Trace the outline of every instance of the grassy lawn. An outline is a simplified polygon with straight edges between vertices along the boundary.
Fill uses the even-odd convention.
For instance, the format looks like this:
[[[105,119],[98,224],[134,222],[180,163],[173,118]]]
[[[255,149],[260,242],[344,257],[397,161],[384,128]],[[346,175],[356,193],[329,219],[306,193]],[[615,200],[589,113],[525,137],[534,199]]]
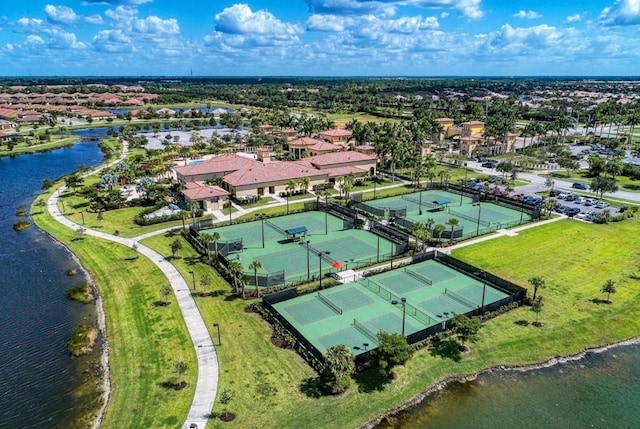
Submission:
[[[10,152],[5,144],[0,149],[0,156],[14,155],[32,153],[50,150],[73,145],[78,141],[78,137],[73,136],[67,137],[52,136],[50,142],[28,145],[25,143],[16,144]]]
[[[203,273],[210,273],[213,280],[211,289],[220,291],[218,296],[196,299],[207,325],[220,324],[223,344],[218,348],[221,372],[220,388],[233,390],[234,398],[229,407],[238,417],[229,427],[303,427],[313,421],[317,428],[357,427],[382,412],[401,404],[447,375],[475,372],[494,365],[526,365],[560,355],[573,354],[590,345],[600,345],[640,335],[639,281],[628,278],[637,268],[635,237],[638,225],[632,221],[601,226],[571,221],[562,221],[523,232],[518,236],[498,239],[455,251],[456,256],[525,286],[530,276],[541,275],[547,280],[547,288],[541,291],[547,303],[540,317],[544,327],[522,326],[516,322],[522,320],[533,321],[536,317],[529,307],[522,307],[486,323],[478,342],[472,345],[472,352],[461,357],[447,347],[446,340],[440,347],[419,351],[407,365],[397,369],[398,377],[392,384],[370,372],[359,376],[348,392],[335,398],[314,395],[313,371],[293,352],[277,348],[269,342],[270,328],[256,315],[244,311],[249,302],[236,299],[228,294],[230,287],[212,270],[196,261],[195,253],[185,246],[176,265],[184,274],[193,269],[198,280]],[[590,300],[605,298],[599,291],[601,284],[609,277],[618,282],[619,292],[612,297],[613,304],[598,304]],[[156,236],[143,242],[168,255],[170,237]],[[212,421],[207,427],[217,427],[217,421]],[[214,411],[222,412],[222,406],[218,404]]]
[[[176,302],[166,307],[156,307],[152,304],[161,298],[159,290],[167,281],[152,263],[144,257],[133,259],[132,250],[117,244],[88,237],[74,241],[74,232],[57,223],[46,212],[33,216],[36,222],[73,251],[82,261],[84,267],[88,269],[98,288],[105,306],[111,371],[112,391],[103,426],[107,428],[128,427],[155,427],[176,428],[183,422],[192,400],[197,372],[194,350]],[[176,382],[173,364],[180,357],[189,364],[189,371],[183,376],[189,385],[179,392],[162,386],[164,382]]]

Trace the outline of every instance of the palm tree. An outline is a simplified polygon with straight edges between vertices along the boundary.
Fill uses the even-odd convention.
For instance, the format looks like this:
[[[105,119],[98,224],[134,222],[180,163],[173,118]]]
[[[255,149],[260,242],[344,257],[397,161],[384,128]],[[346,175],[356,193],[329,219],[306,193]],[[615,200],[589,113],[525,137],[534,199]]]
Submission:
[[[242,265],[239,261],[235,260],[229,262],[228,268],[229,272],[233,278],[234,287],[234,291],[236,294],[238,293],[239,285],[243,280],[243,275],[244,269]],[[244,284],[242,290],[242,297],[245,298],[244,289]]]
[[[259,261],[258,260],[254,260],[248,267],[249,269],[254,271],[254,276],[256,292],[256,296],[258,297],[260,296],[259,292],[258,283],[258,270],[262,268],[263,268],[263,264]]]
[[[442,233],[446,230],[446,226],[442,224],[436,224],[433,228],[433,232],[438,234],[438,242],[441,243],[441,241]]]
[[[534,287],[534,291],[532,299],[532,302],[536,300],[537,293],[539,289],[542,289],[546,287],[546,284],[545,279],[539,276],[535,276],[527,280]]]
[[[305,192],[303,193],[307,193],[310,185],[311,181],[310,177],[306,176],[300,179],[299,182],[300,189],[301,189]]]
[[[616,291],[615,282],[611,279],[607,279],[603,285],[602,284],[601,291],[603,293],[607,293],[607,302],[611,302],[610,299],[610,294],[615,293],[616,293]]]
[[[291,180],[287,181],[285,189],[286,191],[287,212],[287,215],[289,212],[289,198],[291,193],[296,189],[297,185],[296,181],[293,179],[289,179]]]
[[[460,222],[459,221],[457,218],[451,218],[445,223],[451,227],[450,245],[451,244],[453,244],[454,236],[453,238],[454,232],[454,228],[458,226]]]

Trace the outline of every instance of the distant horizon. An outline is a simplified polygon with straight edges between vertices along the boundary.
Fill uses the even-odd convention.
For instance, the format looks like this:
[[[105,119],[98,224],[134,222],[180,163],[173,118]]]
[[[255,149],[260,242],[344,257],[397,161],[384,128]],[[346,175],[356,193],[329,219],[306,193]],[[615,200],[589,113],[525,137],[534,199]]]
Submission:
[[[636,75],[192,75],[124,75],[8,75],[0,76],[0,80],[15,79],[98,79],[102,78],[109,79],[119,78],[126,79],[163,79],[167,80],[178,79],[192,80],[205,79],[278,79],[291,78],[314,79],[399,79],[397,80],[410,79],[612,79],[616,78],[629,79],[640,79],[640,74]]]
[[[594,76],[627,76],[637,74],[640,69],[640,45],[635,43],[640,22],[640,0],[607,0],[542,2],[530,0],[292,0],[285,2],[262,0],[195,0],[182,4],[169,0],[61,0],[54,5],[42,0],[25,0],[5,9],[0,17],[0,75],[15,77],[46,76],[157,76],[206,77],[253,76],[398,77],[487,77]]]

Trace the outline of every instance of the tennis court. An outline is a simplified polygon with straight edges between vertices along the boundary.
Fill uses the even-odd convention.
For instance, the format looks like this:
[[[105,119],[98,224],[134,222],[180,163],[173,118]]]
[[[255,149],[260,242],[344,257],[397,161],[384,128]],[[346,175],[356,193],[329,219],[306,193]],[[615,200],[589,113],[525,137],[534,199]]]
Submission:
[[[475,277],[467,275],[434,259],[368,277],[357,282],[345,284],[273,304],[273,308],[283,318],[321,354],[333,345],[346,344],[356,356],[377,347],[376,335],[380,331],[402,334],[404,317],[404,335],[417,341],[438,330],[456,314],[479,313],[484,308],[498,302],[505,303],[511,298],[511,294]]]
[[[441,190],[430,190],[410,194],[369,201],[365,204],[385,212],[385,217],[391,217],[399,210],[406,209],[406,215],[402,217],[411,223],[419,222],[425,223],[431,218],[437,224],[445,224],[451,217],[459,220],[459,226],[463,228],[462,237],[466,238],[531,221],[531,217],[528,213],[488,202],[474,203],[472,199],[468,197]]]
[[[399,252],[392,241],[368,231],[352,228],[351,224],[339,217],[319,211],[301,213],[200,231],[200,233],[211,233],[215,231],[220,235],[219,246],[223,246],[225,242],[241,240],[241,245],[225,256],[228,260],[238,260],[243,266],[250,284],[254,283],[254,273],[247,267],[255,260],[262,264],[257,274],[262,275],[284,271],[284,283],[288,284],[317,278],[321,271],[323,276],[328,273],[350,269],[354,269],[388,259]],[[307,231],[296,233],[296,237],[292,238],[291,231],[299,231],[303,229]]]

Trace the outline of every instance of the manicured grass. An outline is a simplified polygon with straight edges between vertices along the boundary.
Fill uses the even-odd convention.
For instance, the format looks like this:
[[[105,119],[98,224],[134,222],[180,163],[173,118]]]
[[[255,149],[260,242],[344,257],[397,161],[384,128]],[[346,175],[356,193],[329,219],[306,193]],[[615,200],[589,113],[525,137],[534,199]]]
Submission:
[[[13,149],[10,152],[5,144],[0,149],[0,156],[5,156],[23,154],[33,153],[51,150],[72,145],[79,140],[76,136],[68,137],[57,137],[53,136],[50,142],[41,143],[30,145],[25,144],[27,143],[19,143],[15,145]]]
[[[539,275],[545,277],[548,287],[540,292],[545,296],[546,305],[540,317],[544,327],[522,326],[516,322],[522,320],[533,321],[536,315],[527,307],[523,307],[485,323],[478,342],[472,345],[472,352],[460,357],[443,346],[417,352],[405,367],[397,368],[398,378],[391,384],[371,373],[362,374],[347,393],[338,397],[314,397],[311,379],[316,376],[295,353],[277,348],[269,342],[270,328],[257,316],[243,311],[250,302],[236,299],[227,294],[230,288],[218,275],[201,263],[189,264],[196,254],[185,246],[177,263],[183,274],[193,269],[197,280],[203,272],[209,272],[213,280],[212,290],[220,291],[217,297],[195,298],[215,340],[217,332],[211,328],[215,322],[221,326],[222,346],[218,347],[221,372],[220,387],[232,389],[235,398],[228,408],[238,415],[233,427],[302,427],[311,422],[318,428],[357,427],[384,411],[399,405],[446,376],[475,372],[491,366],[532,364],[556,356],[577,353],[585,347],[610,343],[640,335],[640,309],[636,304],[639,297],[640,282],[628,278],[637,268],[636,256],[633,252],[638,225],[632,221],[606,225],[593,225],[572,221],[562,221],[522,232],[519,236],[493,240],[456,251],[456,256],[525,286],[529,277]],[[611,297],[614,304],[599,304],[590,300],[606,298],[598,290],[607,277],[618,281],[619,292]],[[143,242],[168,255],[171,238],[158,236]],[[218,404],[214,411],[222,412],[222,406]],[[207,427],[217,427],[212,421]]]
[[[175,302],[167,307],[156,307],[152,304],[160,298],[159,288],[167,283],[166,279],[149,260],[143,257],[133,259],[133,251],[120,245],[89,237],[74,241],[75,232],[55,222],[47,212],[33,216],[38,225],[46,230],[72,250],[82,261],[83,266],[88,269],[98,288],[105,307],[111,370],[112,392],[103,424],[104,428],[133,427],[157,427],[176,428],[183,422],[192,400],[197,372],[195,353],[178,307]],[[184,377],[188,384],[184,390],[178,391],[163,387],[163,383],[176,381],[172,363],[179,358],[185,359],[190,368]]]

